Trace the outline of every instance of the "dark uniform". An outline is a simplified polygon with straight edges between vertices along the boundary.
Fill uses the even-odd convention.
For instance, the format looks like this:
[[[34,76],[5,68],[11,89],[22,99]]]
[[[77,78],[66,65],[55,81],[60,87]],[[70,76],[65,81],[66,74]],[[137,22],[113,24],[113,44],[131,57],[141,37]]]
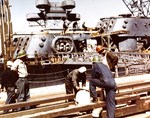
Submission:
[[[82,27],[84,30],[85,31],[87,31],[88,27],[87,29],[87,26],[85,26],[85,22],[83,22]]]
[[[77,70],[79,69],[75,69],[69,73],[65,79],[66,94],[73,94],[73,89],[75,93],[76,94],[78,90],[77,91],[77,87],[79,87],[79,82],[82,82],[82,86],[85,86],[86,82],[86,76],[85,72],[81,73]]]
[[[7,94],[7,98],[5,104],[17,103],[16,102],[16,96],[15,92],[16,86],[16,82],[18,79],[18,74],[14,72],[9,68],[8,68],[2,72],[1,79],[1,88],[3,91],[4,87],[5,87]],[[5,110],[4,113],[6,113],[10,110]]]
[[[115,101],[116,87],[116,83],[113,77],[112,73],[109,68],[105,64],[98,62],[93,64],[92,73],[92,80],[91,78],[89,82],[90,84],[90,94],[93,99],[93,101],[96,101],[97,99],[96,87],[104,88],[104,89],[106,93],[106,99],[105,97],[106,104],[107,114],[107,118],[114,118],[115,116]]]
[[[64,33],[65,33],[68,28],[68,26],[66,22],[64,21],[63,25]]]
[[[98,99],[97,98],[96,87],[99,87],[104,88],[106,95],[105,99],[106,103],[107,114],[107,118],[114,118],[115,116],[115,103],[116,87],[116,83],[114,78],[115,70],[115,66],[117,65],[118,61],[118,57],[114,54],[111,52],[106,51],[104,47],[100,45],[99,44],[96,48],[96,51],[100,54],[102,55],[102,62],[96,62],[93,64],[92,75],[92,79],[90,81],[90,88],[91,98],[92,96],[94,101]]]
[[[73,24],[73,31],[76,31],[78,27],[78,24],[76,20]]]

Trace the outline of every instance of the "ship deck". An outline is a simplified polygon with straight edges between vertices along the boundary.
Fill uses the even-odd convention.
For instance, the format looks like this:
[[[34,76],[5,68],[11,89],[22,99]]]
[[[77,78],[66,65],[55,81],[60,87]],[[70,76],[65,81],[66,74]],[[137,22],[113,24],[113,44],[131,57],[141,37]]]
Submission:
[[[57,85],[45,86],[46,87],[31,88],[30,91],[31,96],[31,100],[34,100],[43,99],[47,97],[52,97],[56,96],[56,97],[61,95],[65,95],[65,86],[63,82],[62,82],[58,84],[57,82]],[[137,75],[124,77],[114,78],[116,79],[116,83],[120,85],[122,84],[133,83],[137,82],[150,81],[149,78],[150,80],[150,74],[140,74],[142,75]],[[141,118],[139,117],[145,118],[149,118],[150,116],[150,111],[148,111],[138,114],[133,115],[125,117],[126,118]],[[6,94],[6,92],[1,92],[0,95],[0,104],[3,105],[5,104]]]

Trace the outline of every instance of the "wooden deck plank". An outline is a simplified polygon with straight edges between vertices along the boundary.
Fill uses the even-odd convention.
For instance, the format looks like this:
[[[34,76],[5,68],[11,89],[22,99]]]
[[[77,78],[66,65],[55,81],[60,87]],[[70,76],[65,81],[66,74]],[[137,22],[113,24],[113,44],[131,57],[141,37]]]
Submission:
[[[64,108],[70,106],[68,105],[72,105],[75,103],[73,102],[66,102],[68,103],[64,103],[54,104],[53,106],[53,104],[46,106],[33,109],[21,111],[19,112],[13,112],[8,114],[4,114],[0,115],[0,118],[7,118],[18,117],[24,115],[29,115],[37,113],[42,111],[44,111],[42,112],[51,110],[55,109]]]
[[[74,99],[75,95],[71,94],[70,95],[66,95],[52,98],[48,98],[39,100],[29,101],[23,102],[12,104],[8,104],[0,106],[0,111],[7,110],[8,109],[12,109],[22,107],[30,106],[34,105],[38,105],[46,103],[59,101],[69,99]]]
[[[37,105],[38,105],[39,108],[27,110],[25,111],[10,113],[4,115],[0,115],[1,118],[6,118],[19,117],[24,116],[32,118],[42,118],[57,117],[62,116],[65,114],[87,110],[95,108],[103,107],[105,106],[105,102],[103,101],[98,102],[100,103],[93,103],[83,106],[76,106],[74,103],[74,106],[70,107],[68,107],[69,103],[59,103],[54,105],[52,103],[69,99],[74,99],[75,97],[76,96],[72,94],[70,95],[65,95],[64,93],[64,96],[59,96],[51,98],[47,98],[38,100],[30,101],[19,103],[4,105],[0,106],[0,111],[6,110],[7,109],[11,109],[28,106]],[[116,114],[119,114],[118,116],[122,116],[121,117],[127,114],[132,114],[136,112],[140,112],[144,110],[150,109],[150,95],[147,93],[150,92],[150,86],[149,88],[150,82],[150,81],[144,81],[142,82],[133,83],[129,83],[117,85],[116,98],[117,105],[118,104],[126,104],[129,106],[118,107],[116,110]],[[103,89],[99,89],[101,88],[97,89],[97,93],[99,94],[99,97],[105,97],[100,94],[104,94],[104,93]],[[129,101],[135,101],[134,104],[129,104],[128,105]],[[47,104],[52,104],[48,106],[46,106],[44,105]],[[144,94],[143,96],[143,92],[146,92],[145,96]],[[84,118],[84,116],[79,116],[82,118]],[[138,110],[134,107],[138,107]],[[128,113],[128,110],[132,110],[130,111]],[[120,114],[117,112],[122,112]]]
[[[28,117],[33,118],[49,118],[63,116],[61,115],[68,114],[74,112],[84,111],[96,108],[103,107],[105,106],[105,102],[100,102],[98,103],[93,103],[86,105],[76,106],[68,107],[66,108],[53,110],[51,111],[38,113],[31,116],[31,115]]]

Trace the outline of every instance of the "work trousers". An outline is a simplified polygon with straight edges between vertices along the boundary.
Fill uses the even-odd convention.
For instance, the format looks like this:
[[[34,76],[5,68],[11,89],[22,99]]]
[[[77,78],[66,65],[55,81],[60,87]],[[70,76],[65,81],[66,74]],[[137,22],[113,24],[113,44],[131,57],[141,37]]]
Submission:
[[[76,95],[77,91],[77,90],[73,85],[72,81],[69,79],[65,79],[65,82],[66,94],[71,94],[75,93]]]
[[[15,91],[15,87],[7,87],[6,90],[7,94],[7,98],[5,104],[17,103],[16,102],[16,98]],[[6,113],[10,110],[5,110],[2,112]]]
[[[18,102],[28,101],[30,97],[29,87],[29,83],[27,79],[28,78],[22,78],[24,77],[20,78],[19,78],[16,83],[17,87],[18,98],[17,99]],[[18,111],[26,109],[27,109],[31,108],[29,106],[25,108],[19,108]]]
[[[7,97],[5,104],[17,103],[16,102],[15,89],[15,87],[8,87],[7,89],[6,87]]]
[[[115,100],[116,88],[116,84],[114,80],[110,81],[110,80],[105,83],[106,82],[99,80],[101,79],[90,79],[90,91],[91,97],[95,98],[93,99],[97,98],[96,87],[104,88],[106,93],[106,97],[105,99],[106,103],[107,117],[108,118],[114,118],[115,116],[115,105],[116,107]],[[106,77],[105,79],[107,79]]]

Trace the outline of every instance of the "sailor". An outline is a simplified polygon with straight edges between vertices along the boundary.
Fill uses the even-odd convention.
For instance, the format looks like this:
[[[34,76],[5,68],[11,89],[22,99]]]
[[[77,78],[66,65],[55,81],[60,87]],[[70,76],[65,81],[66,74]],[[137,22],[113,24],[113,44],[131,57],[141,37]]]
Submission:
[[[109,67],[101,62],[94,62],[93,64],[91,76],[93,77],[89,80],[90,90],[90,96],[93,98],[93,102],[98,102],[96,90],[96,87],[99,87],[104,89],[106,94],[106,96],[104,100],[106,101],[107,118],[114,118],[115,116],[115,101],[116,89],[116,85],[115,78],[114,80],[111,70],[108,68]]]
[[[14,62],[11,68],[13,70],[18,72],[19,78],[17,82],[16,81],[18,96],[17,101],[20,102],[26,101],[29,100],[30,96],[29,89],[29,83],[27,77],[28,76],[27,67],[25,63],[26,57],[27,56],[25,51],[24,50],[20,50],[18,53],[17,58]],[[19,108],[18,111],[23,110],[25,109],[23,108]],[[29,107],[24,108],[27,109],[29,109]]]
[[[87,25],[86,27],[85,22],[83,22],[82,27],[84,30],[85,31],[87,31]]]
[[[96,50],[101,56],[102,54],[102,61],[100,62],[94,62],[93,64],[91,76],[92,76],[92,79],[89,80],[90,86],[90,94],[93,99],[93,102],[97,102],[98,101],[97,97],[96,88],[97,87],[103,88],[106,94],[105,100],[106,102],[107,118],[114,118],[115,116],[115,102],[116,88],[116,84],[113,73],[115,70],[115,66],[117,65],[118,61],[118,57],[112,53],[106,50],[102,45],[98,45],[96,48]]]
[[[85,73],[87,69],[85,69],[87,68],[83,66],[78,69],[75,69],[73,70],[66,76],[65,81],[66,94],[71,94],[75,93],[76,95],[77,91],[82,87],[80,86],[85,86],[86,84],[86,73]],[[73,91],[74,89],[74,93]]]
[[[68,25],[65,20],[63,23],[64,34],[68,28]]]
[[[76,31],[78,27],[78,24],[76,20],[73,24],[73,31]]]

